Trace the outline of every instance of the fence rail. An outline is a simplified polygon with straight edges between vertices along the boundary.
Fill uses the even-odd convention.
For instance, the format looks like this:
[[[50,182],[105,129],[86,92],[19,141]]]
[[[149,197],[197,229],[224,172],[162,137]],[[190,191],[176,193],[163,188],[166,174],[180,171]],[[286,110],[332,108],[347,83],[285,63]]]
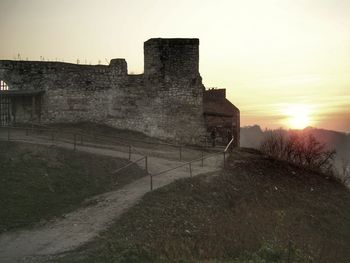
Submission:
[[[191,166],[193,163],[201,161],[201,165],[203,166],[203,162],[204,160],[214,156],[219,156],[217,155],[223,154],[224,168],[226,165],[225,166],[226,160],[226,153],[230,148],[231,145],[234,140],[235,139],[232,139],[225,148],[225,150],[221,152],[211,154],[203,156],[200,158],[192,160],[188,162],[182,164],[176,167],[165,170],[158,173],[153,176],[155,176],[166,173],[179,168],[189,165],[190,171],[190,176],[192,172]]]
[[[35,131],[48,133],[52,141],[58,140],[58,137],[64,135],[69,138],[65,138],[66,142],[73,141],[73,147],[76,151],[78,144],[83,145],[86,140],[95,142],[98,141],[106,143],[110,146],[114,144],[123,145],[130,148],[128,152],[133,152],[142,155],[147,155],[150,153],[144,153],[139,150],[131,143],[125,143],[125,141],[138,142],[143,144],[165,146],[171,147],[174,149],[173,156],[176,156],[174,152],[178,151],[178,157],[180,161],[186,160],[185,151],[191,150],[205,152],[210,152],[214,151],[217,152],[216,150],[210,147],[200,146],[187,145],[179,144],[173,144],[158,142],[152,142],[131,138],[125,138],[118,136],[113,136],[94,132],[92,133],[87,133],[79,131],[65,131],[62,129],[55,129],[47,126],[34,123],[32,123],[27,126],[20,126],[16,127],[12,126],[1,126],[0,128],[11,129],[16,130],[26,129],[26,136],[31,132]],[[9,137],[10,140],[10,131],[8,131]],[[141,144],[140,148],[144,148]],[[157,151],[152,152],[156,153]],[[63,140],[61,137],[61,141]]]
[[[90,134],[79,132],[74,132],[51,129],[44,127],[22,127],[4,126],[0,126],[0,130],[7,130],[7,139],[11,141],[11,131],[25,131],[25,135],[28,136],[32,133],[36,132],[40,133],[41,132],[46,132],[49,137],[51,141],[61,141],[65,142],[72,143],[73,148],[75,151],[78,145],[84,145],[84,141],[87,145],[89,143],[88,139],[92,139],[92,141],[96,143],[98,141],[106,143],[116,143],[123,146],[128,147],[129,159],[131,159],[131,153],[133,152],[137,154],[145,155],[142,153],[132,145],[118,140],[108,139],[111,138],[107,136],[103,136],[99,134]],[[64,135],[68,137],[58,139],[60,135]],[[103,148],[100,144],[98,148]]]
[[[63,131],[61,130],[44,127],[35,127],[36,125],[31,125],[31,127],[22,127],[0,126],[0,130],[7,130],[7,139],[11,141],[11,131],[25,131],[25,136],[29,136],[29,132],[47,132],[49,136],[48,141],[57,141],[71,143],[75,152],[78,145],[99,148],[103,148],[100,144],[96,145],[97,141],[112,144],[117,143],[127,148],[127,155],[130,162],[132,158],[132,153],[143,156],[142,157],[114,171],[115,174],[145,159],[145,168],[146,172],[150,177],[150,189],[153,190],[153,177],[158,176],[189,165],[189,174],[192,178],[192,164],[196,162],[201,162],[202,168],[205,160],[214,156],[223,155],[223,160],[224,168],[226,165],[226,152],[229,150],[234,139],[230,141],[223,151],[216,152],[208,155],[204,155],[204,147],[198,147],[201,151],[201,157],[189,161],[172,168],[167,169],[153,174],[149,173],[148,168],[148,156],[140,151],[130,144],[118,141],[123,138],[116,136],[110,136],[102,135],[97,133],[89,134],[78,132]],[[183,159],[183,151],[185,147],[183,145],[163,144],[158,144],[158,145],[179,147],[179,158],[181,162]],[[68,136],[65,138],[58,138],[63,135]],[[132,140],[141,142],[148,143],[140,140]],[[91,140],[93,144],[91,146]]]

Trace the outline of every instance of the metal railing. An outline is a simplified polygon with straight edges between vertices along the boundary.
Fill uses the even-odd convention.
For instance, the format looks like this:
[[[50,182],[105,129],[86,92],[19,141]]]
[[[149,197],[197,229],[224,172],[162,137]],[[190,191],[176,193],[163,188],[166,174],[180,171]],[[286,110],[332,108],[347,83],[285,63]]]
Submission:
[[[77,150],[77,146],[89,146],[97,148],[113,148],[112,146],[116,144],[125,147],[128,154],[128,159],[131,160],[131,154],[134,153],[141,155],[145,155],[142,153],[132,145],[124,142],[109,139],[100,135],[83,133],[79,132],[73,132],[51,129],[44,127],[33,127],[35,126],[27,127],[20,127],[4,126],[0,126],[0,130],[7,130],[7,140],[11,141],[11,134],[15,131],[25,131],[25,136],[27,137],[31,134],[37,132],[39,136],[45,132],[48,138],[41,138],[51,142],[57,141],[62,142],[71,143],[74,151]],[[100,142],[107,143],[108,145],[95,144],[99,141]]]
[[[134,162],[130,164],[128,164],[113,172],[117,173],[133,164],[134,164],[144,159],[145,159],[145,166],[146,174],[150,176],[150,189],[152,192],[153,188],[153,178],[154,176],[158,176],[178,169],[184,167],[188,165],[189,167],[189,174],[191,178],[192,176],[192,164],[196,162],[201,162],[201,167],[205,166],[204,165],[204,160],[209,158],[223,154],[223,163],[224,169],[226,166],[226,155],[227,151],[232,148],[230,148],[232,143],[233,143],[234,139],[231,139],[231,140],[227,145],[223,151],[221,152],[210,154],[205,156],[202,154],[201,158],[195,159],[177,166],[172,168],[167,169],[157,173],[153,174],[148,172],[148,163],[147,156],[145,156]]]
[[[99,134],[89,134],[74,132],[59,131],[51,128],[43,127],[36,127],[35,128],[33,124],[31,127],[13,127],[9,126],[5,127],[4,126],[0,127],[0,130],[3,129],[7,130],[7,140],[11,141],[11,131],[17,130],[21,131],[25,130],[25,136],[29,136],[30,132],[47,132],[49,136],[48,140],[53,142],[56,141],[61,141],[65,142],[72,143],[73,150],[76,151],[78,146],[86,146],[98,148],[103,148],[100,144],[96,144],[97,139],[101,140],[108,143],[115,143],[116,141],[109,138],[117,139],[118,137],[107,136],[103,136]],[[201,162],[201,167],[205,166],[204,165],[204,160],[217,155],[223,154],[223,163],[225,169],[226,163],[226,153],[229,149],[234,140],[233,138],[228,144],[223,151],[216,152],[211,154],[205,155],[204,154],[203,148],[201,148],[201,157],[181,164],[175,167],[164,170],[155,174],[151,174],[148,170],[148,156],[139,151],[133,145],[118,141],[118,144],[128,148],[127,152],[130,163],[114,171],[114,175],[115,174],[126,168],[143,160],[145,160],[145,166],[146,174],[150,176],[150,189],[153,190],[153,177],[158,176],[183,167],[189,165],[189,174],[192,178],[192,164],[196,162]],[[142,157],[135,161],[131,161],[133,152]],[[91,145],[86,144],[86,139],[92,137],[95,144]],[[57,134],[64,135],[69,136],[63,140],[58,140]],[[179,146],[180,161],[182,161],[182,154],[183,146]],[[167,143],[162,145],[168,145]]]
[[[226,153],[228,150],[233,141],[233,138],[226,147],[224,151],[207,155],[203,156],[200,158],[192,160],[188,162],[182,164],[176,167],[165,170],[158,173],[153,176],[155,176],[166,173],[173,170],[189,165],[190,171],[190,176],[192,176],[192,173],[191,164],[197,162],[201,161],[201,166],[202,168],[204,164],[204,160],[214,156],[219,156],[217,155],[223,154],[223,158],[224,168],[226,165]]]
[[[141,152],[141,150],[137,150],[135,146],[131,142],[141,143],[143,144],[165,146],[171,147],[175,150],[167,152],[168,156],[173,156],[170,158],[176,158],[176,151],[178,151],[178,159],[181,161],[188,159],[185,154],[191,150],[202,152],[199,154],[203,155],[205,151],[206,152],[217,152],[217,148],[208,147],[204,146],[198,146],[179,144],[175,144],[159,142],[151,142],[143,140],[132,138],[125,138],[118,136],[114,136],[103,134],[97,132],[93,132],[89,133],[78,131],[79,132],[69,131],[64,131],[64,129],[56,129],[43,125],[34,123],[30,123],[29,126],[19,127],[0,127],[3,128],[26,129],[27,136],[29,132],[38,131],[45,132],[49,134],[51,140],[55,141],[57,136],[65,134],[65,135],[69,136],[68,140],[73,141],[74,150],[79,145],[83,145],[87,138],[93,139],[89,141],[95,142],[98,141],[105,143],[109,146],[113,145],[113,143],[118,143],[119,145],[123,145],[127,147],[131,147],[133,151],[134,151],[141,155],[153,155],[157,153],[161,154],[159,151],[147,152]],[[139,148],[146,148],[139,145]],[[124,143],[127,141],[129,143]],[[131,151],[129,148],[129,152]]]

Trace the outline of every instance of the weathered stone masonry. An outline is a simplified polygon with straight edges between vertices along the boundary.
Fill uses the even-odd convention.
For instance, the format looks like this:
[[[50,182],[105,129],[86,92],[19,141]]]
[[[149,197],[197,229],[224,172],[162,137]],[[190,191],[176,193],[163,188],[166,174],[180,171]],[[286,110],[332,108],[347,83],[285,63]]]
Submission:
[[[118,128],[139,131],[154,137],[173,139],[189,143],[198,142],[206,133],[203,115],[203,93],[205,89],[198,70],[199,64],[199,39],[150,39],[144,43],[144,74],[138,75],[128,75],[126,61],[122,59],[112,59],[109,66],[101,65],[81,65],[66,63],[54,62],[14,61],[0,61],[0,79],[8,84],[10,91],[17,92],[19,97],[22,92],[33,92],[32,98],[22,96],[23,103],[14,107],[12,114],[17,122],[41,121],[42,123],[73,122],[89,121],[108,125]],[[35,110],[30,110],[28,106],[34,106]]]

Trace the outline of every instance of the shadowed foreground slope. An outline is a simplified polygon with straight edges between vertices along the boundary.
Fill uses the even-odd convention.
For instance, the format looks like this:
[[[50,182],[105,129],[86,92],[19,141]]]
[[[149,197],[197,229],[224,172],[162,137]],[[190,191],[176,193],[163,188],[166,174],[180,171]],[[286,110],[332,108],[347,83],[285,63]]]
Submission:
[[[51,146],[43,146],[24,143],[0,141],[0,180],[1,184],[0,191],[0,233],[7,232],[18,228],[29,227],[40,222],[44,223],[48,220],[52,220],[78,208],[83,205],[89,205],[84,200],[96,195],[119,188],[142,177],[146,174],[135,165],[118,177],[118,185],[112,171],[126,164],[128,160],[73,151]]]
[[[346,188],[333,179],[326,176],[303,170],[285,163],[268,159],[258,153],[242,149],[234,152],[229,161],[229,166],[216,177],[212,174],[181,180],[146,195],[141,202],[126,213],[102,236],[81,250],[62,258],[60,262],[180,262],[193,262],[199,260],[209,262],[213,260],[236,262],[248,262],[237,258],[263,258],[270,262],[350,262],[350,193]]]

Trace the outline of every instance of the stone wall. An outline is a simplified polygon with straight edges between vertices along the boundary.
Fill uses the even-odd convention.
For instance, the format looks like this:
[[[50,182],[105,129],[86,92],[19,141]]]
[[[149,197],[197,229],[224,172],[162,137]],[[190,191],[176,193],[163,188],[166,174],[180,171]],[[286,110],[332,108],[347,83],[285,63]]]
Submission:
[[[41,119],[42,123],[51,123],[64,122],[69,123],[87,121],[105,124],[118,128],[139,131],[151,136],[166,139],[170,139],[188,143],[197,143],[205,133],[203,114],[203,93],[204,89],[200,75],[198,71],[199,43],[198,39],[150,39],[144,44],[145,73],[140,75],[127,75],[127,62],[123,59],[112,60],[109,66],[99,65],[81,65],[57,62],[13,61],[0,61],[0,79],[5,81],[11,90],[43,90]],[[26,120],[22,117],[21,122]]]
[[[229,101],[226,97],[226,89],[216,89],[212,88],[205,91],[203,96],[205,123],[208,132],[210,132],[215,128],[220,137],[224,137],[227,139],[223,140],[227,143],[229,138],[233,135],[234,141],[234,146],[239,146],[240,138],[240,112],[238,108]]]

